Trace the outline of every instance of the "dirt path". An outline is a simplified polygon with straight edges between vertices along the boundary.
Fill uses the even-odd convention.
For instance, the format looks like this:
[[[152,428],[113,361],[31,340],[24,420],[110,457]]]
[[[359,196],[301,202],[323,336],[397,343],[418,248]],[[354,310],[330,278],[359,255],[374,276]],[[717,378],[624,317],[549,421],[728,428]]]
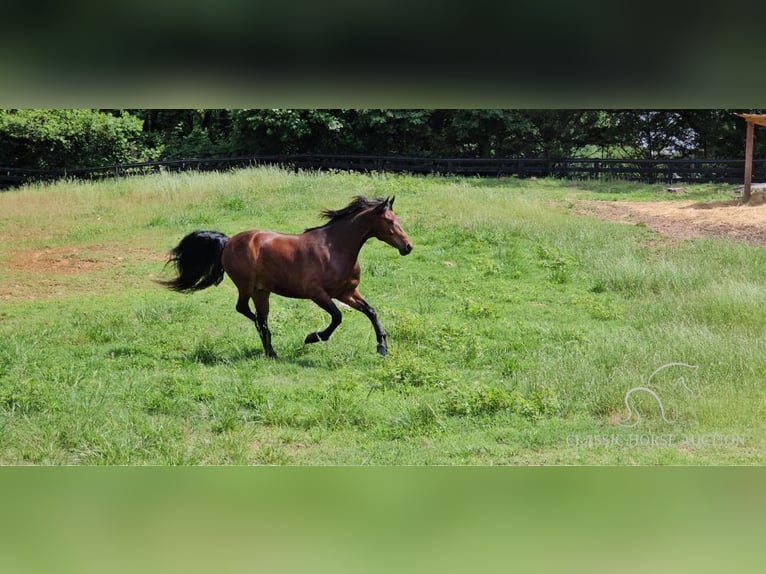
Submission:
[[[608,201],[582,201],[577,204],[578,212],[593,214],[604,219],[632,224],[644,223],[650,228],[668,236],[686,239],[704,237],[725,237],[745,242],[766,246],[766,204],[738,206],[736,202],[712,202],[672,201],[650,202]]]

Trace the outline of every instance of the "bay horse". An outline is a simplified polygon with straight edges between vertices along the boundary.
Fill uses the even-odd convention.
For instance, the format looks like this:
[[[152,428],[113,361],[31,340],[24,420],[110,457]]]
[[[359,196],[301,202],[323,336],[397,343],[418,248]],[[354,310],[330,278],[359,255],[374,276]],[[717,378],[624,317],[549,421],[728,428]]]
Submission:
[[[168,263],[175,266],[178,276],[161,284],[177,292],[195,292],[220,283],[227,273],[238,289],[237,311],[254,322],[267,357],[276,357],[268,325],[269,299],[271,293],[286,297],[311,300],[330,315],[332,321],[324,330],[310,333],[305,339],[305,344],[327,341],[342,321],[342,315],[332,299],[338,300],[363,313],[371,321],[377,340],[377,351],[382,357],[387,354],[386,334],[373,307],[369,305],[357,288],[360,281],[359,253],[366,241],[373,237],[397,248],[401,255],[408,255],[414,247],[392,209],[395,197],[369,199],[357,195],[346,207],[338,210],[324,209],[320,214],[328,220],[324,225],[306,229],[302,234],[288,234],[258,230],[244,231],[231,237],[216,231],[195,231],[185,236],[170,253]],[[249,306],[250,299],[254,305],[255,313]]]

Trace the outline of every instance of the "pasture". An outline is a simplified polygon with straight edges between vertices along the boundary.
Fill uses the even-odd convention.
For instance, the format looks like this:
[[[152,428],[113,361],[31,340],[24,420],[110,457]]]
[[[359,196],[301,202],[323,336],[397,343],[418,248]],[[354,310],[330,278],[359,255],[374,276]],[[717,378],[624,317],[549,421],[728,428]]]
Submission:
[[[766,249],[720,237],[680,239],[662,235],[640,220],[628,224],[605,221],[583,206],[585,201],[658,199],[661,187],[633,184],[292,172],[274,168],[256,168],[224,173],[157,174],[92,183],[70,181],[0,193],[0,464],[245,465],[760,464],[766,454],[766,371],[764,326]],[[389,357],[379,357],[369,321],[358,311],[343,311],[343,322],[328,342],[304,346],[305,334],[327,325],[327,314],[310,302],[272,296],[270,323],[277,360],[265,357],[254,326],[235,311],[236,290],[231,281],[192,295],[174,294],[153,282],[171,276],[164,266],[168,251],[195,228],[234,234],[252,227],[294,233],[321,223],[319,211],[344,206],[357,193],[372,197],[396,196],[395,210],[415,249],[408,257],[373,239],[361,250],[361,289],[388,332]],[[729,190],[693,185],[684,200],[729,198]]]

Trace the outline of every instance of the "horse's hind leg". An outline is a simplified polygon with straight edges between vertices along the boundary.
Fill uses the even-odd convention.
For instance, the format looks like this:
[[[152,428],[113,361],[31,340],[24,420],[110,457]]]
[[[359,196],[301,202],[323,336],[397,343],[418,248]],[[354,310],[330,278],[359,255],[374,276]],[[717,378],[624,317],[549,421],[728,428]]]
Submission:
[[[256,309],[256,325],[263,344],[266,356],[276,358],[277,356],[271,344],[271,333],[268,326],[269,302],[270,293],[267,291],[257,291],[251,296]]]
[[[250,310],[249,303],[250,295],[240,292],[236,305],[236,309],[239,313],[243,315],[252,321],[257,324],[257,318],[255,314]]]
[[[268,309],[268,294],[266,294],[266,301],[265,312],[263,309],[259,310],[259,305],[254,296],[253,299],[256,309],[256,313],[252,312],[249,306],[250,295],[242,292],[240,292],[236,306],[236,310],[254,323],[261,339],[266,356],[277,357],[271,346],[271,335],[267,325]]]
[[[311,300],[328,313],[331,317],[331,323],[325,330],[317,332],[311,333],[305,338],[304,343],[309,344],[328,340],[334,331],[342,321],[342,316],[340,310],[336,307],[329,295],[324,294],[313,298]]]

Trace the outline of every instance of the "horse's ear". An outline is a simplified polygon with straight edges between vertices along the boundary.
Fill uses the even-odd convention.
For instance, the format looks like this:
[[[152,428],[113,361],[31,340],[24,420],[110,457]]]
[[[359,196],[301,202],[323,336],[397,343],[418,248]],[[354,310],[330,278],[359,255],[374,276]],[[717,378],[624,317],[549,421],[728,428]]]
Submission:
[[[393,196],[388,200],[387,204],[390,210],[391,208],[392,210],[394,204],[395,196]]]

